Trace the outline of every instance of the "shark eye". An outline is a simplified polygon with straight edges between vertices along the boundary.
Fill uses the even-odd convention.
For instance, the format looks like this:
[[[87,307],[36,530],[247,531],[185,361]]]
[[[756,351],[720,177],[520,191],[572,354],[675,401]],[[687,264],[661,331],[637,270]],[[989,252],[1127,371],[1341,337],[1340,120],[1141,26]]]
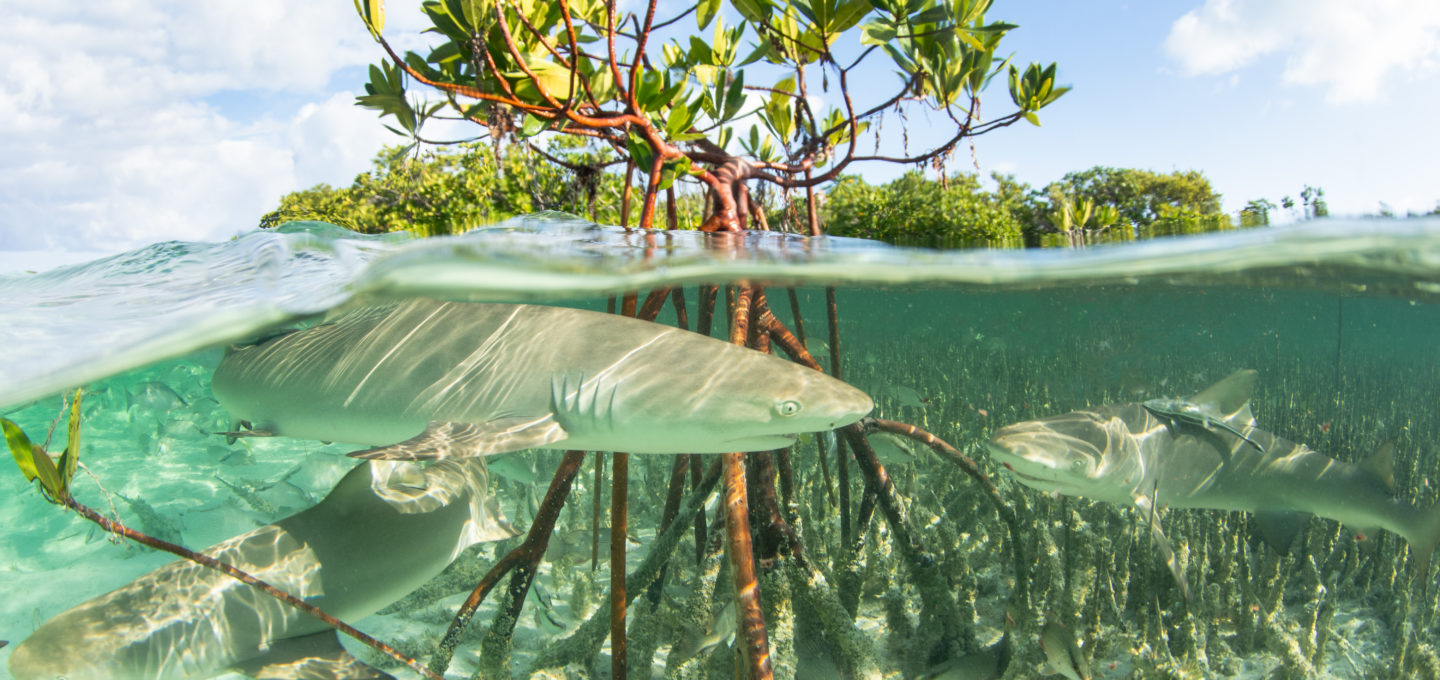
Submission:
[[[792,400],[786,400],[776,404],[776,411],[778,415],[785,417],[791,417],[797,415],[802,410],[802,406],[798,401]]]

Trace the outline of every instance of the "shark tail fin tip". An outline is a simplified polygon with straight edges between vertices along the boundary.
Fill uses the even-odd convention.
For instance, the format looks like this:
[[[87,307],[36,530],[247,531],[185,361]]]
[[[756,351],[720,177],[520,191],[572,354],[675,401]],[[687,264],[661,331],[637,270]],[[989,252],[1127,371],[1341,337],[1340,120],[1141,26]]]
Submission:
[[[1411,553],[1416,560],[1417,567],[1414,576],[1423,579],[1428,579],[1430,562],[1440,539],[1440,502],[1427,510],[1422,517],[1418,535],[1406,538],[1410,543]],[[1422,581],[1424,588],[1428,593],[1429,583]]]

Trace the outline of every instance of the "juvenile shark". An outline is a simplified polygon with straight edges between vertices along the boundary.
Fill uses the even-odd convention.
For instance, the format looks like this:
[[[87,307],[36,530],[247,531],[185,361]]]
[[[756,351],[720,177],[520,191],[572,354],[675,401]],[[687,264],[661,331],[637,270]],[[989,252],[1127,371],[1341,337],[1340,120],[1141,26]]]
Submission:
[[[341,649],[335,632],[324,623],[222,573],[184,560],[166,565],[118,589],[53,617],[15,648],[9,660],[10,671],[18,680],[52,679],[204,678],[232,668],[256,677],[389,678]],[[365,461],[345,475],[321,503],[300,513],[211,547],[205,553],[248,572],[351,623],[382,609],[440,573],[460,551],[474,543],[508,538],[519,533],[506,522],[493,498],[486,497],[486,473],[479,459],[440,462],[423,469],[410,462]]]
[[[328,323],[229,351],[213,375],[213,393],[235,419],[248,421],[255,430],[279,435],[377,446],[354,456],[411,459],[482,455],[529,448],[551,448],[658,453],[707,453],[774,449],[789,445],[798,433],[834,429],[857,421],[872,409],[872,400],[860,390],[824,374],[772,356],[679,329],[610,314],[548,306],[440,302],[418,299],[396,305],[364,309]]]
[[[1364,536],[1383,528],[1407,539],[1422,575],[1440,537],[1440,505],[1423,510],[1395,497],[1391,446],[1383,447],[1361,464],[1345,463],[1256,427],[1250,401],[1257,373],[1243,369],[1182,402],[1204,418],[1158,414],[1140,402],[1102,405],[1052,417],[1009,425],[997,431],[989,443],[990,453],[1022,483],[1039,490],[1141,508],[1141,517],[1152,517],[1151,506],[1245,511],[1254,514],[1269,544],[1284,550],[1312,514],[1338,521]]]

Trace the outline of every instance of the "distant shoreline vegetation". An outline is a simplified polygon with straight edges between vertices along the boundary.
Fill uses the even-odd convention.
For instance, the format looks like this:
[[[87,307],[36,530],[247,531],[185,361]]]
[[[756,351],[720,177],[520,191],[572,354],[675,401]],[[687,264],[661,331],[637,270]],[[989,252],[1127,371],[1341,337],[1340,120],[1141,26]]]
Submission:
[[[1267,226],[1278,216],[1309,220],[1329,215],[1323,190],[1305,185],[1298,200],[1283,196],[1278,204],[1265,199],[1252,200],[1233,216],[1222,211],[1219,195],[1201,171],[1160,172],[1099,166],[1071,173],[1039,189],[1018,181],[1011,174],[991,173],[991,190],[974,174],[959,173],[936,179],[914,169],[884,184],[873,184],[856,175],[842,175],[818,192],[820,217],[826,234],[874,239],[900,245],[943,249],[978,247],[1070,247]],[[601,159],[602,150],[558,137],[543,152],[527,146],[473,142],[415,152],[414,147],[388,146],[375,157],[372,169],[359,175],[349,187],[318,186],[284,195],[277,209],[261,218],[265,229],[296,219],[319,219],[367,234],[407,229],[423,237],[459,233],[514,216],[546,210],[566,211],[603,224],[622,224],[623,178],[616,172],[586,177],[541,157],[546,155],[585,165]],[[804,192],[793,192],[788,197],[777,191],[758,193],[771,229],[807,233]],[[678,192],[674,217],[666,215],[665,225],[681,229],[697,229],[706,216],[705,198],[697,192]],[[1379,216],[1393,216],[1382,208]]]

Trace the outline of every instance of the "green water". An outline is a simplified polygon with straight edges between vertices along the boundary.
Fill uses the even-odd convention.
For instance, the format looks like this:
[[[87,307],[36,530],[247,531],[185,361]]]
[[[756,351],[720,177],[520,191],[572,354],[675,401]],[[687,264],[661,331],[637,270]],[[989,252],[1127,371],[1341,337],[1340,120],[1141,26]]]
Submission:
[[[790,452],[796,484],[784,517],[803,541],[805,559],[854,619],[837,621],[814,610],[791,557],[759,565],[775,677],[918,677],[949,668],[950,678],[988,676],[947,665],[964,658],[981,668],[1002,639],[1010,606],[1008,677],[1037,677],[1045,658],[1038,641],[1046,617],[1066,622],[1096,678],[1229,677],[1437,677],[1440,600],[1434,564],[1411,586],[1416,566],[1403,538],[1385,532],[1365,539],[1329,520],[1313,519],[1286,555],[1263,544],[1246,513],[1175,509],[1162,520],[1196,598],[1187,604],[1128,508],[1037,492],[1016,483],[987,457],[983,444],[1000,426],[1097,404],[1192,394],[1241,368],[1260,372],[1252,406],[1259,426],[1343,461],[1357,462],[1387,441],[1394,442],[1396,496],[1423,509],[1440,501],[1440,417],[1436,416],[1440,309],[1418,288],[1407,298],[1405,272],[1371,272],[1375,286],[1360,290],[1367,273],[1347,270],[1345,286],[1292,269],[1277,287],[1242,285],[1234,274],[1187,273],[1180,284],[1159,281],[1049,284],[996,290],[968,284],[847,284],[837,290],[843,378],[873,395],[877,416],[918,425],[972,457],[995,484],[1023,528],[1016,542],[976,480],[926,448],[881,454],[922,561],[906,559],[882,510],[844,541],[840,506],[847,495],[851,524],[857,524],[865,491],[853,460],[843,494],[836,454],[811,436]],[[351,464],[346,446],[277,438],[224,441],[230,418],[209,393],[209,375],[222,355],[216,348],[135,368],[86,384],[83,461],[76,497],[138,529],[199,549],[317,503]],[[1,658],[44,620],[165,564],[170,556],[108,541],[87,522],[44,502],[14,469],[0,476],[0,577],[8,585],[0,609]],[[659,599],[641,598],[629,608],[631,677],[735,678],[738,650],[723,643],[684,664],[670,654],[712,629],[732,591],[718,544],[698,558],[689,532],[672,558]],[[590,571],[590,530],[596,493],[609,504],[609,479],[596,488],[592,455],[581,470],[516,633],[508,670],[519,678],[591,616],[604,616],[609,577],[602,544],[599,569]],[[472,547],[435,582],[378,615],[353,623],[412,655],[427,659],[465,593],[518,539]],[[497,456],[490,484],[512,522],[526,530],[562,454],[547,450]],[[628,562],[635,569],[655,540],[671,468],[670,456],[636,456],[631,463]],[[470,626],[448,677],[466,677],[496,660],[478,657],[503,587],[491,595]],[[831,357],[822,286],[797,288],[808,347],[828,368]],[[40,440],[62,407],[57,396],[12,406],[5,414]],[[608,677],[609,645],[592,649],[543,677]],[[785,323],[796,326],[784,287],[770,287],[769,304]],[[1025,558],[1027,600],[1014,598],[1016,548]],[[360,658],[406,678],[408,671],[346,641]],[[603,309],[604,296],[570,297],[563,304]],[[685,288],[691,325],[697,320],[696,288]]]

